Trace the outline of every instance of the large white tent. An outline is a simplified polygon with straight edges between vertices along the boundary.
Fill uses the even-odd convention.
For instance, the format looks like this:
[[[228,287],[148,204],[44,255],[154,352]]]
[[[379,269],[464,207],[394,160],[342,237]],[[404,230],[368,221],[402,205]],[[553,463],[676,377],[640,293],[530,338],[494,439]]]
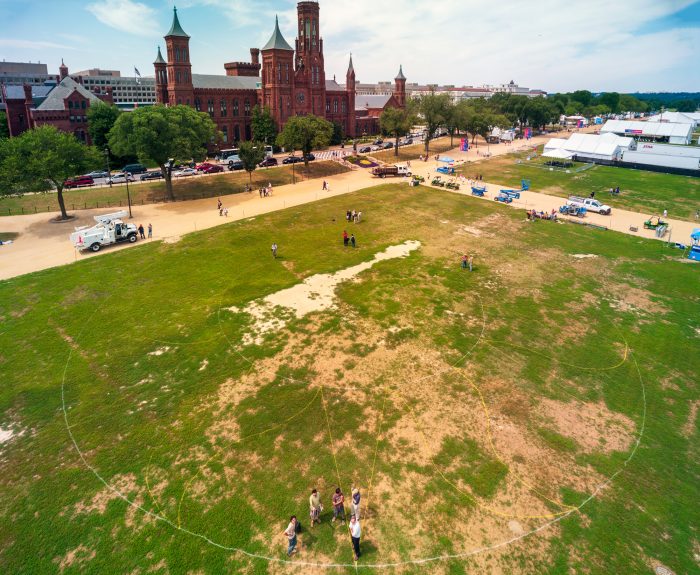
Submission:
[[[594,161],[598,160],[611,161],[619,160],[623,152],[635,147],[634,139],[621,137],[611,134],[596,135],[575,133],[568,140],[557,138],[550,140],[545,146],[543,156],[548,157],[564,157],[559,155],[552,155],[561,151],[568,154],[568,158],[574,157],[578,159]]]
[[[700,112],[665,112],[662,114],[656,115],[649,117],[648,121],[651,122],[671,123],[684,124],[692,124],[695,129],[700,123]]]
[[[691,143],[692,135],[694,129],[693,124],[684,124],[661,122],[639,121],[608,120],[601,129],[601,133],[610,133],[627,137],[636,137],[674,144],[687,145]]]

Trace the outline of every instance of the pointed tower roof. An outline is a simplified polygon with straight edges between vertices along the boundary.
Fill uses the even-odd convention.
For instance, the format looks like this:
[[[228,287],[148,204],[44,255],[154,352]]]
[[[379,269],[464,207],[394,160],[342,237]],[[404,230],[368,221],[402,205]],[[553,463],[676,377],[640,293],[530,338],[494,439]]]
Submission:
[[[403,71],[402,66],[401,64],[400,69],[398,75],[395,79],[396,80],[406,80],[406,76],[405,78]]]
[[[158,50],[157,57],[154,63],[155,64],[167,64],[167,63],[164,59],[161,52],[160,46],[158,46]]]
[[[279,28],[278,18],[276,15],[275,29],[270,39],[267,43],[261,50],[272,50],[274,49],[290,51],[295,51],[287,42],[284,38]]]
[[[350,55],[350,57],[348,71],[347,73],[350,74],[350,73],[354,73],[354,68],[352,56],[352,52]]]
[[[167,37],[173,36],[180,37],[190,38],[190,36],[185,33],[179,21],[177,13],[177,9],[178,8],[174,7],[174,13],[173,22],[170,30],[166,36]]]

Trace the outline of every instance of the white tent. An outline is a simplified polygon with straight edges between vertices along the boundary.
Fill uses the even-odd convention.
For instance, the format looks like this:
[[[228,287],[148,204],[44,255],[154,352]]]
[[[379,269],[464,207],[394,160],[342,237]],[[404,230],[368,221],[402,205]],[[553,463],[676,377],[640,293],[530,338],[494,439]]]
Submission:
[[[610,161],[619,160],[623,152],[634,147],[635,143],[633,139],[619,137],[613,134],[594,135],[577,133],[572,135],[568,140],[554,138],[545,145],[543,156],[550,157],[561,157],[546,154],[561,150],[571,154],[567,157],[576,157],[583,160],[601,160]]]
[[[570,160],[574,155],[573,153],[568,151],[561,148],[557,148],[549,151],[545,151],[541,156],[547,158],[559,159],[563,159]]]
[[[668,139],[668,143],[685,145],[690,144],[693,132],[693,124],[682,124],[662,122],[640,121],[631,121],[609,120],[601,129],[601,133],[610,133],[630,137],[636,136],[656,140],[664,140]]]
[[[665,112],[662,114],[651,116],[648,121],[651,122],[671,123],[684,124],[692,124],[694,128],[700,125],[700,112]]]

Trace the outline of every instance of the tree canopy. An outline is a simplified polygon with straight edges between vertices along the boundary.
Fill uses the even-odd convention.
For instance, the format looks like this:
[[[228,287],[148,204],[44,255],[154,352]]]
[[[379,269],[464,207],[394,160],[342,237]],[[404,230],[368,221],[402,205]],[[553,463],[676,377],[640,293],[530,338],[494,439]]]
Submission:
[[[116,106],[103,103],[97,103],[90,106],[87,111],[88,125],[88,129],[93,145],[101,150],[105,148],[108,144],[108,136],[110,131],[122,113]]]
[[[252,113],[251,125],[253,140],[259,142],[270,145],[274,144],[278,133],[278,128],[269,108],[266,107],[261,109],[260,106],[254,106]]]
[[[450,113],[452,101],[448,94],[428,94],[420,98],[418,102],[418,110],[421,118],[427,129],[427,133],[425,143],[426,154],[429,154],[429,148],[430,142],[437,130],[441,127],[445,126]]]
[[[9,130],[7,122],[7,116],[5,112],[0,111],[0,139],[9,138]]]
[[[86,146],[80,142],[71,134],[60,131],[52,126],[41,126],[14,138],[0,140],[0,194],[8,195],[35,192],[48,192],[55,188],[62,220],[68,218],[63,196],[64,182],[69,178],[80,175],[99,167],[103,159],[95,148]]]
[[[169,160],[191,160],[198,161],[206,158],[207,144],[219,139],[219,133],[208,114],[195,111],[192,107],[182,105],[170,107],[158,106],[139,108],[128,114],[121,114],[109,134],[109,145],[112,151],[119,155],[135,155],[142,161],[153,161],[159,165],[163,173],[169,198],[174,199],[172,184],[172,165]]]
[[[301,150],[303,154],[306,167],[308,167],[308,156],[314,149],[327,147],[330,143],[333,133],[333,124],[322,118],[312,115],[307,116],[296,116],[289,119],[284,128],[277,138],[277,145],[291,151]]]
[[[409,133],[416,121],[416,116],[413,103],[410,101],[404,109],[394,108],[389,108],[383,111],[380,117],[380,125],[381,129],[384,134],[395,138],[395,155],[398,156],[399,150],[399,141],[401,137]]]
[[[251,142],[241,142],[239,150],[239,157],[243,165],[246,172],[248,172],[250,181],[252,182],[252,174],[256,169],[259,163],[262,162],[265,157],[264,145]]]

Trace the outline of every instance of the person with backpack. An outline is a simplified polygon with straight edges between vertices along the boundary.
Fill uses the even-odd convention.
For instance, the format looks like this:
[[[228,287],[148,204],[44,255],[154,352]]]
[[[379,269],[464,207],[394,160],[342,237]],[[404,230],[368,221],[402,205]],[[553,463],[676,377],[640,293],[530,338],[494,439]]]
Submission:
[[[291,516],[289,524],[287,528],[283,533],[288,539],[288,548],[287,553],[288,557],[290,557],[297,552],[296,545],[297,547],[297,526],[298,524],[296,516]]]

